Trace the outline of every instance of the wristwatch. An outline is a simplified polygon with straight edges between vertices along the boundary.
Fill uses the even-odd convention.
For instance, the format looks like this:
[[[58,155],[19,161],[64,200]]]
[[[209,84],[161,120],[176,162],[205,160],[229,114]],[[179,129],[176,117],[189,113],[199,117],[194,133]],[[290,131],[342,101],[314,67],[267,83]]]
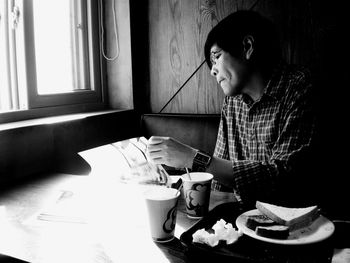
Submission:
[[[198,150],[195,155],[195,156],[193,160],[192,171],[203,172],[207,170],[205,169],[209,166],[212,157],[207,153],[204,152],[200,150]]]

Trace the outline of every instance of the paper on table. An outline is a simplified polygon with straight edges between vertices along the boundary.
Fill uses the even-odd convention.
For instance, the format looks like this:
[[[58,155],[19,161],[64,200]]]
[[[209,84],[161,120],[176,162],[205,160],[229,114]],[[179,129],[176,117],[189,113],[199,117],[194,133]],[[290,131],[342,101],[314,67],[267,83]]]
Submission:
[[[150,184],[153,185],[164,185],[169,186],[170,179],[168,174],[161,165],[157,165],[147,159],[146,153],[147,141],[146,137],[136,137],[129,139],[120,141],[110,144],[79,152],[79,155],[87,161],[94,171],[95,173],[102,174],[109,174],[113,173],[121,181],[125,183]]]
[[[67,190],[62,190],[58,198],[55,203],[45,209],[37,215],[37,219],[47,221],[61,222],[72,223],[78,223],[83,224],[87,223],[87,217],[86,212],[84,208],[82,197],[77,196],[74,192]]]
[[[48,198],[45,202],[40,210],[32,216],[23,222],[25,225],[36,226],[40,226],[47,225],[53,222],[62,223],[87,224],[89,220],[89,215],[90,211],[88,205],[92,197],[89,197],[87,191],[83,190],[84,187],[73,189],[68,187],[68,188],[62,190],[56,189]]]

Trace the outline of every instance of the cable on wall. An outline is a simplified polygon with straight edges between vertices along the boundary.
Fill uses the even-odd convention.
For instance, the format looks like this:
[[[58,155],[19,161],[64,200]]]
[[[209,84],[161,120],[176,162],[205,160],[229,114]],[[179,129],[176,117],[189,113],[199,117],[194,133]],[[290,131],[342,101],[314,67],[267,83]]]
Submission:
[[[201,63],[191,75],[182,85],[176,92],[168,101],[159,112],[160,114],[172,100],[181,90],[187,83],[196,73],[206,61],[205,60],[201,62]]]
[[[103,2],[103,0],[100,0],[100,15],[101,35],[101,44],[102,54],[105,59],[109,61],[113,61],[117,59],[119,55],[120,51],[119,44],[119,39],[118,35],[117,22],[115,6],[115,0],[112,0],[112,5],[113,5],[112,9],[113,19],[113,26],[116,45],[116,53],[114,56],[110,57],[107,56],[104,49],[104,39],[105,41],[104,32],[104,25],[103,27],[104,21]]]
[[[195,74],[202,66],[205,62],[205,60],[201,62],[201,63],[189,77],[184,83],[166,103],[158,113],[161,113],[167,106],[175,97],[182,89]],[[256,0],[248,10],[250,10],[254,8],[260,0]]]

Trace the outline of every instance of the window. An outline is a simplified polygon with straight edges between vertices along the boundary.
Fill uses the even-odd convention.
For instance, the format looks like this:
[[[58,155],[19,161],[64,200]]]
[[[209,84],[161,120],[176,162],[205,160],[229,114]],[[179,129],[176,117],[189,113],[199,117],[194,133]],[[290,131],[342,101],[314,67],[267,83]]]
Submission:
[[[0,0],[0,121],[10,114],[25,115],[28,111],[34,116],[41,112],[45,117],[49,111],[51,115],[76,109],[83,109],[103,107],[103,94],[101,86],[99,47],[99,10],[98,1],[90,0]]]

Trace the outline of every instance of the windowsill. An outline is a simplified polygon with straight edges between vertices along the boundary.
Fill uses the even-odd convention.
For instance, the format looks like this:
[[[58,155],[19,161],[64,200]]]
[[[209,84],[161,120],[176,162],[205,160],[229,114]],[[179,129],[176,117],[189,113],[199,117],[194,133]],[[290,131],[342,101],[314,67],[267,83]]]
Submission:
[[[140,132],[139,123],[140,117],[138,113],[133,110],[102,110],[83,113],[68,114],[52,117],[48,117],[25,120],[0,124],[0,185],[4,182],[21,182],[25,178],[45,173],[52,170],[69,171],[69,173],[76,172],[76,167],[80,162],[76,159],[77,153],[83,150],[125,139],[138,136]]]
[[[3,131],[15,129],[28,127],[35,126],[52,124],[57,123],[62,123],[86,118],[95,116],[111,114],[119,112],[126,112],[131,110],[104,110],[102,111],[97,111],[81,113],[69,114],[67,114],[56,116],[40,118],[26,120],[18,121],[7,123],[0,124],[0,132]]]

